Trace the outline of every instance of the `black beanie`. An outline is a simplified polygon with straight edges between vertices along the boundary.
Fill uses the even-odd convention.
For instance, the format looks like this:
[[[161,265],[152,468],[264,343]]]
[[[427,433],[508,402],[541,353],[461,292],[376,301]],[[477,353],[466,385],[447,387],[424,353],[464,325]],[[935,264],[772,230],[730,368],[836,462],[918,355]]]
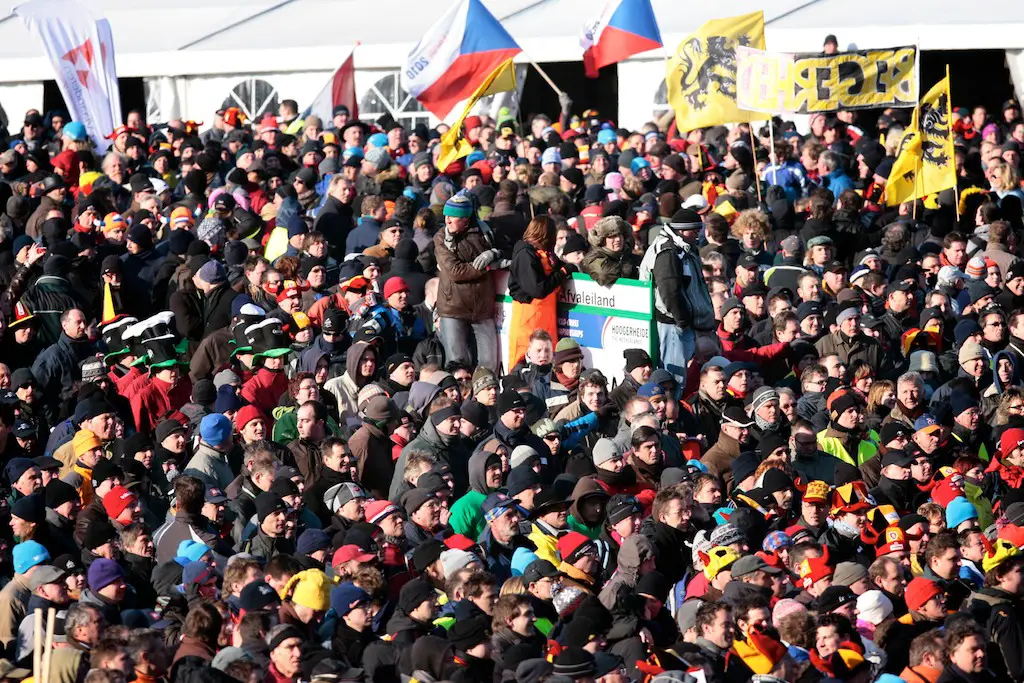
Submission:
[[[490,618],[485,614],[481,614],[465,619],[458,619],[447,632],[448,639],[457,650],[464,652],[486,641],[490,636]]]
[[[422,604],[426,600],[436,598],[437,594],[433,587],[424,578],[417,578],[408,582],[402,587],[399,595],[398,606],[404,613],[409,614]]]
[[[642,349],[636,348],[631,348],[623,351],[623,355],[625,359],[625,371],[628,373],[639,367],[645,366],[649,366],[653,368],[653,363],[648,353]]]
[[[497,412],[499,416],[518,408],[526,409],[526,401],[518,391],[507,389],[499,395],[497,403]]]

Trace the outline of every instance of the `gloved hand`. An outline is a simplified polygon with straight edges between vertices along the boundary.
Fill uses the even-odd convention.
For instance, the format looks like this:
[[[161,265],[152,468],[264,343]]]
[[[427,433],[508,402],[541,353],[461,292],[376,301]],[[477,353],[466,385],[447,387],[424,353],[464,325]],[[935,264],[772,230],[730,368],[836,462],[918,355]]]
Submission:
[[[565,92],[561,92],[558,94],[558,98],[561,109],[561,111],[567,114],[571,111],[571,109],[573,102],[570,96]]]
[[[601,422],[607,423],[607,421],[613,419],[617,420],[619,412],[617,405],[611,401],[601,406],[597,411],[596,411]]]
[[[499,259],[495,265],[495,269],[506,270],[510,268],[511,264],[511,259]]]
[[[490,249],[479,254],[474,260],[472,264],[475,269],[480,270],[486,269],[494,260],[500,256],[500,251],[497,249]]]

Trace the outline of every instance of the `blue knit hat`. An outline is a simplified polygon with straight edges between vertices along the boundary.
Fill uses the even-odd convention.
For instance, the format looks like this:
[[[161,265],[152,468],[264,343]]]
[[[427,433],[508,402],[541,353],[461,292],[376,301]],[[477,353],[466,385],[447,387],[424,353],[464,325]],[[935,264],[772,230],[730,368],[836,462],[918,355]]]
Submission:
[[[205,555],[210,552],[210,548],[204,543],[189,539],[185,539],[179,545],[174,560],[183,567],[187,565],[191,562],[198,561]]]
[[[460,218],[468,218],[472,216],[473,210],[472,200],[466,195],[460,193],[453,196],[446,201],[443,210],[443,215]]]
[[[218,446],[224,443],[230,439],[232,435],[232,426],[230,420],[222,414],[218,413],[214,413],[205,416],[200,423],[200,433],[202,441],[212,446]]]
[[[14,546],[12,554],[15,573],[23,574],[33,567],[48,561],[51,559],[48,550],[38,542],[34,541],[25,541]]]
[[[241,402],[234,387],[230,385],[226,384],[217,389],[217,395],[214,404],[214,410],[218,413],[223,413],[227,411],[237,411],[241,406]]]
[[[972,519],[978,519],[979,515],[974,505],[963,496],[958,496],[952,499],[946,509],[946,514],[947,528],[955,530],[961,524]]]

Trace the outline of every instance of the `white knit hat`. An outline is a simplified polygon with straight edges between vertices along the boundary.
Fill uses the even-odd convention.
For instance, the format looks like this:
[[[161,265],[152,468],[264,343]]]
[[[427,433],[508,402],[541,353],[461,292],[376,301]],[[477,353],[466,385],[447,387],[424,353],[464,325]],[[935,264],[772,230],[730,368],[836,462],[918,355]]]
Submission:
[[[876,626],[893,613],[893,605],[890,599],[880,590],[868,590],[857,598],[857,607],[859,614],[859,618]]]

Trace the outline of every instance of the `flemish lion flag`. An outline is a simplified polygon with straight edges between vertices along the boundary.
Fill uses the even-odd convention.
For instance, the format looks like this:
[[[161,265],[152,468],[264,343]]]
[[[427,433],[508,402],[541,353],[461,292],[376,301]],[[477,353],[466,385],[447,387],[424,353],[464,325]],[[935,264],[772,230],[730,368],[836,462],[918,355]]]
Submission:
[[[893,206],[956,186],[956,172],[954,150],[954,141],[950,115],[950,83],[948,75],[924,95],[914,114],[911,126],[902,138],[897,158],[891,170],[886,186],[886,205]]]
[[[496,68],[484,81],[467,101],[466,105],[462,113],[447,132],[441,138],[440,143],[441,149],[437,163],[438,170],[444,171],[450,164],[458,159],[469,155],[474,149],[470,142],[465,139],[463,123],[477,103],[482,97],[502,92],[511,91],[517,88],[514,68],[512,59],[508,59]]]
[[[675,110],[677,127],[682,131],[723,124],[768,120],[770,115],[740,110],[736,100],[737,69],[736,46],[741,45],[765,50],[763,11],[739,16],[712,20],[702,25],[697,32],[684,38],[667,64],[666,79],[669,105]]]

